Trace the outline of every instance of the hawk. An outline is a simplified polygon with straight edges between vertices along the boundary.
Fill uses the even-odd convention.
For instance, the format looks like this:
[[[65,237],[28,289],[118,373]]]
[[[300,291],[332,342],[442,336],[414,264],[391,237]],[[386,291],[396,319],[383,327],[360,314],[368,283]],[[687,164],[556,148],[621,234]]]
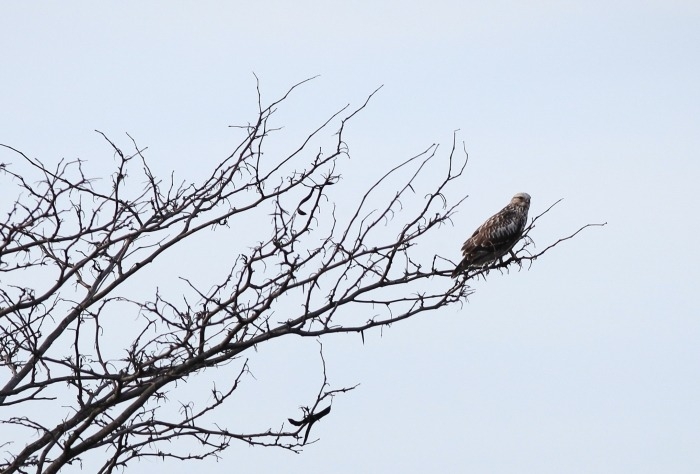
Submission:
[[[462,246],[463,259],[456,267],[451,276],[455,278],[471,268],[484,265],[500,258],[508,252],[512,252],[512,248],[520,239],[526,225],[531,196],[526,193],[518,193],[511,200],[509,204],[482,224]]]

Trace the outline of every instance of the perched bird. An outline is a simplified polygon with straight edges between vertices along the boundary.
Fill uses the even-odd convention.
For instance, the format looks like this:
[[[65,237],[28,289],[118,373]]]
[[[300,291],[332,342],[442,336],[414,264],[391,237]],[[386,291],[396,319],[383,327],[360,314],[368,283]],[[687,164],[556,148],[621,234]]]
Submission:
[[[451,276],[455,278],[471,268],[481,266],[496,260],[512,250],[514,246],[520,239],[526,225],[531,196],[526,193],[518,193],[511,200],[509,204],[482,224],[462,246],[463,259],[457,266]]]

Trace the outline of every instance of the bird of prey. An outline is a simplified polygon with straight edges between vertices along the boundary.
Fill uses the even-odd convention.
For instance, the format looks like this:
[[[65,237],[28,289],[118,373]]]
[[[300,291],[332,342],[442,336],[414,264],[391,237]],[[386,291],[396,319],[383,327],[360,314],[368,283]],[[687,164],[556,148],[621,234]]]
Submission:
[[[526,193],[518,193],[511,200],[509,204],[482,224],[462,246],[463,259],[456,267],[451,276],[455,278],[471,268],[481,266],[499,259],[508,252],[512,253],[512,249],[519,240],[526,225],[531,196]]]

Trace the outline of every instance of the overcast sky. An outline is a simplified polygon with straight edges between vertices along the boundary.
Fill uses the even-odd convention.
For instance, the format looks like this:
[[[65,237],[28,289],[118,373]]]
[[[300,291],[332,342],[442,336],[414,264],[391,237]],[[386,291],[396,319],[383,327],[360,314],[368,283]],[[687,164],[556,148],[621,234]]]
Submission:
[[[309,130],[346,103],[358,105],[378,86],[385,85],[347,133],[352,155],[342,173],[359,181],[436,143],[448,146],[455,129],[471,155],[463,190],[470,195],[450,228],[443,229],[435,253],[451,245],[456,261],[462,240],[517,192],[531,193],[533,216],[560,198],[565,198],[532,235],[540,248],[590,222],[608,222],[607,227],[590,229],[553,250],[529,269],[475,283],[476,292],[466,305],[412,319],[366,337],[336,336],[325,341],[330,382],[337,385],[361,383],[358,389],[335,400],[332,414],[313,428],[318,441],[299,454],[234,444],[219,462],[167,464],[170,473],[203,472],[378,473],[382,472],[565,473],[700,473],[700,268],[696,241],[700,228],[696,206],[700,166],[700,3],[694,1],[366,1],[325,2],[308,0],[252,2],[3,2],[0,11],[0,141],[51,164],[62,158],[85,158],[96,173],[107,173],[115,161],[96,129],[119,141],[134,136],[159,169],[194,176],[230,153],[233,143],[231,126],[255,119],[255,73],[259,77],[264,99],[274,99],[295,82],[318,74],[279,113],[290,134]],[[246,417],[278,423],[316,391],[319,365],[316,342],[291,339],[263,351],[251,362],[256,378],[245,382]],[[192,257],[203,264],[190,272],[207,272],[206,262],[236,248],[204,248]],[[155,460],[131,465],[130,473],[154,472],[165,467]],[[2,150],[0,163],[17,159]]]

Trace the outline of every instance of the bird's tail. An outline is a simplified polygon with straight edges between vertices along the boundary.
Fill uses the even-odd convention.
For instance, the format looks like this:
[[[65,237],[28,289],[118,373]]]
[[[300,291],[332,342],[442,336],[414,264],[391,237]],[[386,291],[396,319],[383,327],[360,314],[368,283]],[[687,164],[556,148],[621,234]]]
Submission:
[[[456,267],[451,274],[451,278],[456,278],[460,275],[465,272],[469,269],[469,262],[465,259],[463,259]]]

